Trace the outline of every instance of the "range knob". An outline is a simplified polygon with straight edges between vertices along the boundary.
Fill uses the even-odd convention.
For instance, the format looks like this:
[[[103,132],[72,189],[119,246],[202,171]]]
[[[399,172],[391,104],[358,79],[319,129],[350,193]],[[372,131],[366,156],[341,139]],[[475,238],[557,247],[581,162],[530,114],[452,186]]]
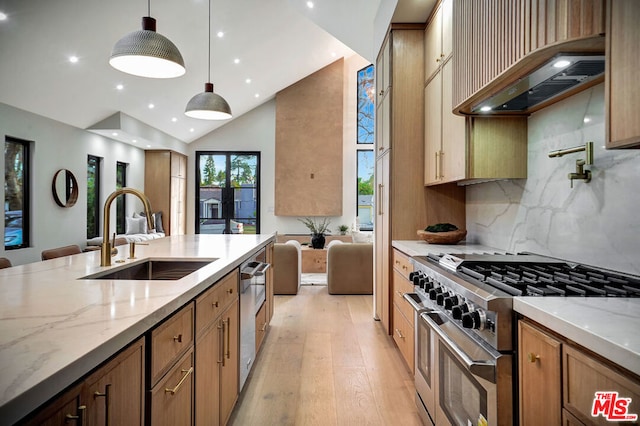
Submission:
[[[429,291],[429,298],[432,300],[436,300],[437,295],[443,292],[443,288],[442,287],[439,287],[435,288],[431,288]]]
[[[469,306],[467,303],[463,303],[452,307],[452,314],[453,318],[458,320],[462,319],[463,315],[464,314],[469,312]]]
[[[423,287],[425,291],[428,291],[434,288],[434,283],[430,278],[426,277],[424,283],[424,287]]]
[[[436,303],[441,306],[445,305],[444,304],[445,299],[453,295],[452,294],[452,293],[448,291],[444,292],[442,292],[436,295]]]
[[[458,305],[458,304],[462,303],[462,298],[459,296],[454,294],[447,297],[444,300],[444,308],[447,310],[452,310],[453,307]]]
[[[409,280],[414,282],[414,286],[416,284],[414,280],[414,278],[419,276],[419,272],[410,272],[409,275]]]
[[[468,328],[480,330],[484,330],[486,323],[486,316],[483,310],[476,310],[471,312],[463,314],[462,317],[462,324],[464,328]]]
[[[425,286],[427,282],[427,280],[425,277],[421,277],[416,280],[417,281],[417,285],[422,289],[425,289]]]

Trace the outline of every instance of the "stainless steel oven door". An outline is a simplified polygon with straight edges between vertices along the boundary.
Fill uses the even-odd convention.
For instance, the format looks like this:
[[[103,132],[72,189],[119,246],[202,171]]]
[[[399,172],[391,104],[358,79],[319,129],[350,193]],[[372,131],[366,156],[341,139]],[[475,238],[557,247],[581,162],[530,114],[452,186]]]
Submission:
[[[414,379],[416,391],[416,403],[420,417],[425,425],[433,424],[435,417],[435,396],[437,387],[435,383],[436,379],[436,375],[434,369],[434,352],[435,336],[425,321],[421,321],[419,312],[415,311],[415,326],[415,372]]]
[[[467,425],[513,425],[512,390],[512,356],[503,354],[483,345],[471,338],[445,316],[435,312],[421,313],[421,323],[425,323],[433,334],[434,346],[433,351],[434,365],[437,372],[435,399],[435,425]]]

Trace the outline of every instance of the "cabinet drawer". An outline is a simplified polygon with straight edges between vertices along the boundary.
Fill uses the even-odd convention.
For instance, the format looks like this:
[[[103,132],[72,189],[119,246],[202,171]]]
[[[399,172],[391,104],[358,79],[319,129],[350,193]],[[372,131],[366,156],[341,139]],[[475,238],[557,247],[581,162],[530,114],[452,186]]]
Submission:
[[[193,359],[193,348],[191,348],[151,391],[150,424],[159,426],[166,425],[176,426],[179,425],[189,426],[193,425],[193,383],[194,362]]]
[[[223,312],[230,303],[238,297],[238,270],[234,270],[216,283],[196,299],[195,314],[195,322],[196,334],[198,335],[217,318],[217,316]]]
[[[169,319],[151,332],[151,360],[150,364],[151,376],[151,385],[153,386],[160,378],[172,365],[175,359],[193,344],[193,316],[194,312],[193,302],[187,305]]]
[[[263,340],[266,334],[268,322],[267,321],[267,303],[264,303],[256,315],[255,323],[256,343],[256,353],[258,353]]]
[[[413,267],[410,262],[410,258],[407,255],[395,249],[393,251],[393,268],[397,270],[407,279],[409,278],[409,273],[413,271]]]
[[[610,367],[599,360],[584,353],[569,345],[563,345],[563,406],[567,411],[586,424],[610,424],[603,415],[593,418],[591,414],[596,392],[617,392],[617,399],[630,398],[630,402],[627,407],[627,413],[640,414],[640,379],[630,373],[623,373]],[[613,403],[612,399],[602,404]]]
[[[409,292],[413,292],[413,285],[407,280],[396,270],[394,270],[393,277],[393,302],[403,314],[412,327],[414,326],[414,308],[404,299],[403,294]]]
[[[414,329],[404,316],[400,311],[397,305],[394,305],[393,328],[393,337],[411,372],[413,372],[414,366]]]

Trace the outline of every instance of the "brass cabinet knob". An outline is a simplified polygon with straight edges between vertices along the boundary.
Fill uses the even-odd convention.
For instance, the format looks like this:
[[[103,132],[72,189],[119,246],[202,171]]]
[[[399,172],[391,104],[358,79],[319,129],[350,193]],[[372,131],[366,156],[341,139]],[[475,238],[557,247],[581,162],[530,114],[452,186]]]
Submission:
[[[540,359],[540,356],[531,352],[527,354],[527,355],[529,362],[534,363]]]
[[[182,334],[178,334],[178,335],[173,337],[174,342],[182,343]]]

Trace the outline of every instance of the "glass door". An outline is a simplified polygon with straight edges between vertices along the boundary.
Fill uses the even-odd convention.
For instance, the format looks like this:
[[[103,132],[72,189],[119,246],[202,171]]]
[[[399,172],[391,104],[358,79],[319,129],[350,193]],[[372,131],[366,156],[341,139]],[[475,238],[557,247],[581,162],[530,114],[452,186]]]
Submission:
[[[196,158],[198,167],[196,179],[197,185],[196,196],[196,217],[195,232],[201,234],[242,234],[259,234],[259,152],[205,152],[197,151]]]

